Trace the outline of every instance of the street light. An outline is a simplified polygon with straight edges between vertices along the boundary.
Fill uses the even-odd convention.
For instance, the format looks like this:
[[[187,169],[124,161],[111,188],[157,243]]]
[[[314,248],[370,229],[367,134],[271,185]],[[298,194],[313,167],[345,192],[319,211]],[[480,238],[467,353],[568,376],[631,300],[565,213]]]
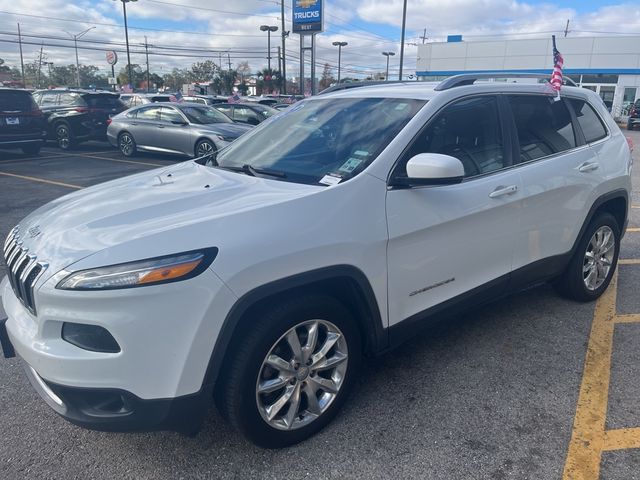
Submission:
[[[268,57],[267,55],[268,62],[268,66],[269,74],[271,74],[271,57],[270,40],[270,36],[271,32],[274,32],[278,30],[278,26],[275,26],[261,25],[260,28],[261,31],[267,31],[268,33]]]
[[[389,65],[389,58],[390,56],[394,56],[396,54],[393,52],[382,52],[383,55],[386,56],[386,70],[385,81],[388,81]]]
[[[113,0],[116,1],[121,1],[123,6],[123,10],[125,30],[126,47],[127,53],[128,71],[129,83],[133,90],[133,79],[131,66],[130,55],[127,23],[126,8],[126,3],[131,2],[135,2],[138,0]]]
[[[91,30],[97,27],[93,26],[77,34],[72,34],[65,30],[68,35],[74,39],[75,50],[76,62],[76,75],[77,87],[80,88],[80,84],[79,63],[78,54],[77,39],[83,36]]]
[[[338,85],[340,83],[341,73],[341,48],[348,45],[348,42],[333,41],[335,42],[331,43],[334,45],[332,46],[337,46],[339,51],[338,60],[338,77],[337,81]]]

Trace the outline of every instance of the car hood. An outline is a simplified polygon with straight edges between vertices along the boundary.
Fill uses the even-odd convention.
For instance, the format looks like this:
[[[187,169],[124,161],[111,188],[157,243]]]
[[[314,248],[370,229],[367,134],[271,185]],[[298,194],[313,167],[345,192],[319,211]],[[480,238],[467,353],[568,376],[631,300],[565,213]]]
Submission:
[[[236,138],[248,131],[252,129],[252,127],[247,125],[242,125],[234,123],[213,123],[215,124],[197,125],[198,129],[201,130],[215,133],[223,136],[229,138]]]
[[[137,251],[138,259],[211,246],[211,238],[202,238],[202,224],[223,217],[267,207],[321,191],[324,187],[313,186],[253,177],[216,168],[208,167],[189,161],[166,168],[157,169],[87,188],[60,198],[38,209],[24,219],[18,226],[23,245],[41,261],[49,262],[48,276],[82,259],[100,251],[119,250],[107,260],[119,263],[129,254],[127,246],[135,244],[139,251],[141,245],[144,250],[142,258]]]

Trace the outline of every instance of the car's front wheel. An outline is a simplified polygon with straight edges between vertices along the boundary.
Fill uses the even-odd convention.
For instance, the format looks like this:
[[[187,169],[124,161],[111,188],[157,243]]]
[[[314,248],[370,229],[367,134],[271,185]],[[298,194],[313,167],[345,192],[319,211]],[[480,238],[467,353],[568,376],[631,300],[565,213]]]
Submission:
[[[128,157],[133,157],[136,153],[136,144],[134,139],[132,135],[128,132],[124,132],[119,135],[118,140],[118,147],[123,156]]]
[[[215,154],[216,150],[215,144],[211,140],[205,139],[199,141],[196,145],[194,150],[195,158],[200,158],[206,156]]]
[[[348,309],[332,297],[314,295],[292,299],[256,313],[250,328],[242,330],[226,369],[224,382],[216,395],[222,413],[252,442],[264,448],[280,448],[300,442],[323,428],[336,414],[344,401],[356,375],[361,355],[361,343],[358,330]]]
[[[617,264],[620,245],[620,227],[614,216],[609,213],[601,213],[592,220],[579,242],[575,253],[567,268],[556,284],[560,293],[569,298],[580,301],[591,301],[600,297],[610,283]]]
[[[56,124],[55,130],[57,146],[63,150],[70,150],[73,146],[73,137],[68,124],[63,122]]]

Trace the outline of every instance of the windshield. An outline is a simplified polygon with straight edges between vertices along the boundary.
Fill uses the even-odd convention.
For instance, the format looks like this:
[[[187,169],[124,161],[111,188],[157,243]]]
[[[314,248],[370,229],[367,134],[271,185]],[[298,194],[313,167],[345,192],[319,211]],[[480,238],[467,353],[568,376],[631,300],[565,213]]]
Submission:
[[[422,100],[378,98],[356,99],[335,98],[323,100],[312,100],[296,104],[237,140],[218,153],[216,161],[221,168],[240,169],[248,165],[255,169],[279,172],[279,177],[285,180],[299,183],[331,185],[346,180],[356,175],[375,159],[426,102]]]
[[[191,123],[200,124],[229,123],[233,123],[233,121],[225,114],[211,107],[203,106],[190,106],[186,107],[182,107],[181,110],[187,117]]]

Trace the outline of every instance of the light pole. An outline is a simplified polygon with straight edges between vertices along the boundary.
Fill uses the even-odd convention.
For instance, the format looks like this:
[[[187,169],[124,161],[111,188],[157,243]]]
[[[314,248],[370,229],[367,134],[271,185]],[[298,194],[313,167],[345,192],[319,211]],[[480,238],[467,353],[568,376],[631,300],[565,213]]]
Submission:
[[[385,81],[388,81],[389,65],[389,60],[390,56],[394,56],[395,54],[396,53],[392,52],[388,51],[390,52],[382,52],[382,53],[386,58],[386,68]]]
[[[116,1],[121,1],[123,6],[123,10],[125,30],[125,34],[127,55],[129,84],[133,90],[133,79],[131,66],[129,45],[128,32],[127,20],[126,11],[126,3],[131,2],[135,2],[138,0],[113,0]]]
[[[81,84],[80,84],[79,61],[78,54],[77,39],[83,36],[91,30],[97,27],[93,26],[77,34],[72,34],[65,30],[68,35],[74,39],[75,50],[76,62],[76,75],[77,87],[80,88]]]
[[[261,31],[267,31],[268,33],[268,53],[267,57],[268,61],[268,67],[269,73],[271,76],[271,61],[270,40],[270,36],[271,32],[274,32],[278,30],[278,26],[275,26],[261,25],[260,28]]]
[[[333,41],[335,42],[331,43],[334,45],[332,46],[337,46],[339,51],[338,60],[338,76],[337,81],[338,85],[340,83],[341,73],[341,48],[348,45],[348,42]]]
[[[405,35],[406,27],[407,0],[404,0],[403,5],[403,16],[402,20],[401,41],[400,50],[399,81],[402,81],[403,70],[404,50]]]

